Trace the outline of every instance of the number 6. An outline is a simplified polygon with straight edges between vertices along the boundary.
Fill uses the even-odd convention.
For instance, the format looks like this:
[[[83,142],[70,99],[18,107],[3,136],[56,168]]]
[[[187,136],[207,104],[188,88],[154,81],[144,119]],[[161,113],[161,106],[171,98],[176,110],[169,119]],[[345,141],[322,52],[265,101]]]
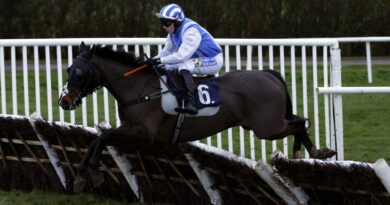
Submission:
[[[208,89],[210,88],[206,85],[203,84],[199,85],[197,89],[198,89],[199,99],[202,104],[210,104],[211,100],[210,95]]]

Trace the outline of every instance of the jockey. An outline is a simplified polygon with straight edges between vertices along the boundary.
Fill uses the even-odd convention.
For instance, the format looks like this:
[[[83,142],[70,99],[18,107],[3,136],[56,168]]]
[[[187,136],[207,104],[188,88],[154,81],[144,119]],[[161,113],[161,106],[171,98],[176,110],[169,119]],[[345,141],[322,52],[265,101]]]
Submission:
[[[195,115],[198,111],[195,106],[194,89],[192,74],[205,75],[216,75],[222,67],[223,63],[223,56],[221,47],[217,44],[211,34],[197,23],[190,19],[185,17],[184,13],[181,7],[173,3],[165,6],[156,15],[160,20],[163,27],[168,35],[164,47],[158,55],[153,58],[147,59],[146,64],[151,65],[164,64],[166,70],[177,70],[184,80],[187,95],[185,101],[184,109],[181,105],[174,110],[183,113],[187,113]]]

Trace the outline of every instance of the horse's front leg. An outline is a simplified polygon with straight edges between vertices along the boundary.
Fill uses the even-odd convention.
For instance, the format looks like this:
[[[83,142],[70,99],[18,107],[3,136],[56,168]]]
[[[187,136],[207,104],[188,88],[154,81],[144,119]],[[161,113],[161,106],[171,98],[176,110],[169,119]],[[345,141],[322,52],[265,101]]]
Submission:
[[[99,171],[99,169],[101,154],[104,148],[107,144],[110,138],[114,136],[108,131],[99,136],[96,140],[97,140],[96,144],[93,150],[91,150],[92,153],[89,161],[89,165],[91,169],[91,178],[94,187],[99,187],[104,181],[104,175],[103,173]]]
[[[83,158],[80,164],[78,174],[73,184],[73,189],[76,193],[80,192],[85,188],[87,180],[86,179],[86,171],[89,166],[92,181],[94,187],[100,186],[104,181],[104,175],[98,170],[100,162],[101,154],[105,146],[109,143],[115,143],[116,139],[121,141],[125,141],[124,140],[130,144],[132,143],[143,144],[152,143],[152,138],[148,136],[145,128],[141,125],[137,125],[133,126],[122,126],[118,128],[106,130],[97,138],[91,143],[88,150],[86,155]]]
[[[101,185],[104,181],[104,175],[98,171],[99,164],[98,166],[98,164],[100,160],[100,154],[98,154],[99,150],[102,150],[109,136],[110,135],[104,134],[93,140],[89,146],[86,155],[84,155],[80,163],[78,170],[77,175],[73,183],[73,191],[76,193],[83,191],[86,186],[87,181],[86,179],[87,171],[88,167],[91,167],[90,172],[94,187],[97,187]]]

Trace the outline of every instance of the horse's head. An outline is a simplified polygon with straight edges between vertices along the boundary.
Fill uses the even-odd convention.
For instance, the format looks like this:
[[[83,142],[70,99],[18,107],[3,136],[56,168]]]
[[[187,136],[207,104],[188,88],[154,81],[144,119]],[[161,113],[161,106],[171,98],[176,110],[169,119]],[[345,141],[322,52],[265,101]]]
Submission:
[[[64,87],[59,99],[59,105],[65,110],[73,110],[82,103],[82,98],[91,93],[101,86],[102,84],[97,74],[93,64],[90,61],[92,56],[92,52],[93,48],[91,49],[82,42],[80,46],[79,54],[74,58],[73,63],[67,70],[68,74],[68,79],[66,84]]]

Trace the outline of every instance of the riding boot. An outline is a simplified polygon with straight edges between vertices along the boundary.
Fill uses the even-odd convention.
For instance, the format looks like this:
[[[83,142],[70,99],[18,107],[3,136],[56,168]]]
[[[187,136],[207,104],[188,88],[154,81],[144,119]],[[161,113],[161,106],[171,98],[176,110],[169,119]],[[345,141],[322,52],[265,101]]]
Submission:
[[[191,72],[187,70],[184,69],[179,72],[182,77],[183,77],[185,85],[186,91],[186,96],[184,109],[179,105],[180,106],[176,108],[174,109],[178,112],[185,112],[192,115],[196,115],[198,112],[197,108],[195,106],[194,86],[193,78]]]

